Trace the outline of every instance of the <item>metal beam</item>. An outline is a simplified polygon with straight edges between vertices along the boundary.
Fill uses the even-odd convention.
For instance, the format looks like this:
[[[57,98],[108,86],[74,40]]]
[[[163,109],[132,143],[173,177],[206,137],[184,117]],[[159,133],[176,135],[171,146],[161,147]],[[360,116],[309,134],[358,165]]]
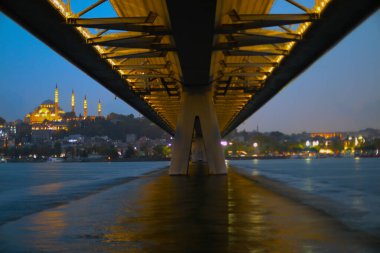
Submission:
[[[265,80],[257,79],[255,80],[234,80],[233,84],[240,84],[247,85],[260,84]],[[218,81],[218,84],[226,84],[229,82],[226,80],[222,80]]]
[[[153,51],[137,53],[130,53],[129,50],[121,50],[123,51],[118,51],[111,53],[106,53],[102,54],[102,58],[109,59],[128,58],[130,59],[135,58],[146,58],[161,57],[165,57],[167,53],[167,51]]]
[[[284,43],[292,41],[296,41],[298,39],[293,38],[277,37],[272,36],[258,35],[253,34],[249,35],[232,35],[226,36],[229,41],[225,42],[219,43],[214,46],[214,50],[220,50],[233,49],[233,48],[249,46],[264,45],[269,44]]]
[[[171,93],[166,81],[165,82],[164,78],[160,78],[162,84],[163,84],[168,95],[169,96],[173,96],[173,94]]]
[[[210,85],[210,73],[212,61],[212,49],[214,37],[217,0],[193,0],[189,1],[173,0],[165,0],[166,4],[173,37],[177,48],[177,57],[181,70],[181,78],[183,86],[206,86]]]
[[[227,68],[231,68],[240,67],[245,68],[262,67],[277,67],[278,65],[278,63],[276,62],[256,62],[248,63],[250,62],[234,63],[226,63],[225,61],[221,61],[220,64],[225,67]]]
[[[151,73],[149,74],[123,74],[122,77],[125,78],[139,78],[143,79],[152,78],[170,78],[173,74],[174,73],[166,74]]]
[[[292,4],[302,10],[308,13],[311,13],[312,11],[312,10],[308,8],[293,0],[284,0]]]
[[[244,42],[255,41],[259,44],[256,45],[266,44],[285,43],[285,42],[296,41],[300,39],[300,36],[295,36],[292,34],[284,33],[280,33],[276,35],[269,35],[249,33],[239,33],[241,34],[233,35],[227,35],[226,38],[230,41],[234,41],[243,43]]]
[[[292,22],[294,21],[303,22],[307,22],[318,19],[319,15],[317,13],[295,14],[238,14],[236,10],[232,10],[229,14],[232,21],[234,22],[253,21],[257,22],[278,21],[288,21]]]
[[[153,69],[163,69],[167,68],[170,64],[170,62],[165,63],[167,64],[153,64],[141,65],[137,65],[121,64],[112,66],[116,69],[121,70],[136,70]]]
[[[255,29],[254,31],[246,32],[240,32],[236,34],[239,35],[248,35],[246,36],[253,35],[257,35],[274,37],[285,38],[291,39],[298,40],[302,39],[302,35],[299,34],[294,31],[287,29],[286,32],[279,31],[275,30],[263,29]]]
[[[128,34],[122,33],[118,34],[112,34],[94,38],[87,39],[87,43],[91,45],[111,46],[114,47],[127,47],[131,45],[141,44],[145,44],[160,43],[163,37],[163,36],[142,35],[138,36],[132,36],[127,33]]]
[[[286,25],[302,23],[307,22],[311,22],[319,18],[318,14],[314,13],[307,14],[250,14],[238,15],[238,21],[248,21],[243,23],[228,24],[224,24],[219,27],[215,32],[219,34],[224,34],[235,33],[239,31],[250,29]],[[231,16],[235,17],[234,15]]]
[[[96,7],[103,3],[107,1],[108,0],[100,0],[96,2],[80,12],[74,15],[77,17],[79,17],[83,15]]]
[[[230,85],[231,85],[232,77],[229,77],[227,81],[227,83],[224,89],[223,93],[224,97],[226,95]]]
[[[177,50],[174,46],[170,44],[152,43],[126,43],[124,44],[120,44],[118,47],[126,49],[128,48],[135,49],[150,49],[160,51],[175,51]]]
[[[236,72],[233,72],[229,73],[223,73],[223,76],[226,77],[250,77],[263,76],[268,75],[271,73],[269,72],[240,72],[242,73]]]
[[[265,56],[270,55],[268,56],[275,55],[285,55],[287,54],[287,50],[277,50],[265,51],[241,50],[223,50],[224,55],[227,56]]]
[[[140,90],[152,92],[171,91],[178,91],[178,89],[176,88],[148,88],[144,89],[134,89],[134,91],[140,91]]]
[[[228,90],[232,90],[230,91],[237,90],[253,89],[259,89],[262,87],[258,86],[249,87],[245,86],[233,86],[231,87],[232,86],[228,87]],[[227,86],[225,87],[218,87],[217,90],[220,91],[224,91]]]
[[[135,18],[125,18],[121,17],[119,18],[90,18],[86,19],[82,18],[67,18],[67,24],[74,26],[103,29],[114,30],[134,31],[137,32],[148,33],[154,35],[167,35],[171,33],[165,26],[155,25],[143,25],[137,24],[133,22]]]
[[[152,49],[159,50],[163,50],[174,51],[176,50],[174,46],[169,44],[159,44],[163,36],[144,36],[146,35],[138,36],[128,36],[120,35],[122,36],[112,35],[108,35],[110,36],[105,36],[97,38],[92,38],[87,40],[87,43],[91,45],[98,45],[111,47],[130,48]]]
[[[107,18],[98,18],[82,19],[78,18],[88,11],[108,0],[101,0],[77,14],[75,18],[69,18],[67,19],[68,23],[72,22],[79,23],[84,22],[82,23],[91,24],[106,24],[104,23],[113,24],[118,23],[133,24],[150,23],[150,24],[154,23],[158,15],[158,14],[151,12],[145,17],[129,17]]]

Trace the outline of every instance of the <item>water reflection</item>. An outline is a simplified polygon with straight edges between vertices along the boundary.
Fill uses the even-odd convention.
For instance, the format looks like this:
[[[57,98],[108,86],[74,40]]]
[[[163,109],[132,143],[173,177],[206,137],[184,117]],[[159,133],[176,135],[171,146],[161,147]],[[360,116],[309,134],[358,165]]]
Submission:
[[[235,252],[299,252],[303,253],[322,252],[358,252],[365,247],[332,219],[311,208],[280,196],[260,186],[264,179],[259,176],[241,175],[230,169],[228,176],[208,176],[206,167],[201,164],[193,164],[190,169],[190,177],[171,177],[166,175],[152,176],[121,186],[107,192],[84,199],[72,204],[38,213],[21,222],[0,227],[0,250],[19,249],[19,252],[110,252],[114,253],[125,252]]]
[[[31,220],[32,222],[30,227],[30,231],[33,231],[33,235],[37,238],[42,235],[48,240],[50,238],[56,238],[62,234],[67,225],[65,221],[65,213],[58,209],[60,208],[41,212],[33,216]]]
[[[258,186],[230,170],[229,176],[207,176],[197,173],[189,177],[161,177],[147,185],[141,190],[141,198],[138,202],[134,214],[128,213],[125,217],[121,217],[117,224],[108,228],[108,232],[105,236],[105,242],[112,244],[113,248],[112,252],[124,252],[127,248],[129,252],[298,252],[315,252],[315,249],[323,249],[327,252],[352,252],[355,247],[330,218],[324,216],[310,208],[292,202]],[[196,169],[202,170],[200,166]]]
[[[303,190],[309,192],[313,192],[313,182],[312,178],[309,177],[304,180],[304,185]]]
[[[118,225],[109,227],[110,232],[105,235],[107,241],[111,242],[120,250],[128,248],[128,252],[195,252],[210,248],[223,252],[227,245],[227,176],[205,176],[202,172],[202,166],[194,165],[191,169],[191,177],[175,177],[163,176],[152,182],[142,187],[140,199],[137,203],[135,214],[120,218]]]
[[[358,211],[367,211],[367,209],[363,204],[363,197],[361,193],[357,193],[359,194],[354,194],[356,195],[352,197],[352,205],[353,209],[357,210]]]
[[[32,252],[30,253],[39,252],[65,252],[66,247],[60,243],[60,240],[65,233],[68,224],[66,222],[66,213],[58,209],[44,211],[31,216],[29,220],[25,224],[22,221],[15,226],[11,226],[8,224],[2,227],[0,234],[0,252]]]
[[[360,157],[355,157],[354,161],[355,161],[354,165],[355,169],[355,171],[359,171],[361,168],[361,162]]]
[[[65,185],[61,182],[56,182],[58,183],[52,183],[44,185],[36,186],[31,188],[30,193],[34,195],[45,195],[55,193],[62,189],[64,186]]]

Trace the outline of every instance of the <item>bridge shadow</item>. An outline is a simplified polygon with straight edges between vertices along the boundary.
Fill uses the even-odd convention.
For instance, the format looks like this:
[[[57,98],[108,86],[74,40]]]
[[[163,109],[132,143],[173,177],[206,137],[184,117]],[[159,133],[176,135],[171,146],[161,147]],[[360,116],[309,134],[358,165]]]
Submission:
[[[107,229],[109,233],[105,234],[106,241],[112,244],[112,252],[322,252],[353,252],[361,248],[348,232],[343,230],[330,218],[325,216],[311,208],[291,201],[258,186],[254,183],[230,170],[228,175],[208,176],[206,164],[190,164],[190,177],[172,177],[165,175],[161,176],[144,186],[140,191],[141,197],[137,203],[137,207],[133,213],[127,213],[119,220],[118,224]]]
[[[132,216],[127,216],[122,219],[120,225],[111,228],[112,232],[106,235],[108,240],[127,243],[128,252],[225,252],[228,245],[227,230],[228,224],[227,193],[227,176],[208,176],[208,168],[202,163],[189,164],[189,176],[174,177],[165,175],[144,186],[141,192],[141,197],[137,204],[140,210]],[[126,249],[124,245],[120,248],[120,252]]]

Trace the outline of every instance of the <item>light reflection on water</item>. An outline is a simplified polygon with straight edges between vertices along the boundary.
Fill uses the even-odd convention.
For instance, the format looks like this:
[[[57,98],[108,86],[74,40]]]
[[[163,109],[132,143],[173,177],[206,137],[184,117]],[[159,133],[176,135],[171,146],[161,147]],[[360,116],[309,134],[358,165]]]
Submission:
[[[275,160],[230,161],[230,165],[241,168],[248,173],[252,175],[260,175],[283,183],[291,187],[312,194],[311,198],[305,200],[306,203],[331,215],[353,229],[360,230],[378,237],[380,237],[380,219],[378,213],[380,213],[380,159],[348,158],[325,158],[323,159],[297,159]]]
[[[65,185],[61,182],[55,182],[57,183],[52,183],[44,185],[38,186],[31,188],[30,193],[30,194],[35,195],[45,195],[55,193],[62,189],[64,186]]]
[[[38,231],[38,233],[33,233],[31,237],[33,241],[38,240],[38,235],[45,234],[47,240],[54,239],[62,235],[64,231],[67,226],[65,219],[65,213],[57,209],[53,209],[55,210],[51,210],[36,214],[36,215],[32,216],[31,222],[31,226],[34,231]]]
[[[128,252],[296,252],[312,252],[322,248],[326,252],[353,252],[358,249],[349,234],[339,229],[334,222],[315,211],[307,207],[292,203],[287,200],[259,187],[231,171],[228,176],[190,178],[162,177],[143,188],[141,198],[138,202],[138,215],[121,217],[117,225],[109,228],[109,233],[105,234],[106,241],[129,248]]]
[[[306,178],[304,182],[304,185],[303,190],[307,191],[308,192],[313,192],[313,180],[310,178]]]
[[[156,252],[290,252],[355,252],[366,247],[350,233],[346,231],[333,220],[313,209],[289,200],[261,187],[230,169],[228,176],[208,176],[201,173],[203,166],[193,166],[191,177],[171,177],[166,175],[138,180],[105,192],[68,205],[38,213],[14,224],[0,225],[0,252],[2,241],[9,245],[5,252],[20,243],[18,250],[32,252]]]

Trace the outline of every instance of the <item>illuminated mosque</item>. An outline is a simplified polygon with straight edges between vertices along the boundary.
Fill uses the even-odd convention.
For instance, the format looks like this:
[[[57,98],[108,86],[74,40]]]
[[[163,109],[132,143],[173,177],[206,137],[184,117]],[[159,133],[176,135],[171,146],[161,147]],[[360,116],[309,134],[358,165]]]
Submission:
[[[56,84],[54,96],[54,101],[50,100],[46,100],[41,103],[34,111],[30,113],[25,116],[25,122],[34,125],[39,129],[38,125],[47,124],[45,123],[49,123],[56,126],[51,129],[54,130],[66,130],[67,128],[66,124],[60,124],[65,122],[74,120],[76,121],[88,119],[95,119],[95,116],[88,116],[88,110],[87,99],[85,95],[83,106],[83,116],[76,117],[75,106],[75,96],[74,91],[72,91],[71,100],[71,112],[66,112],[59,107],[59,94],[58,87]],[[102,117],[102,107],[99,99],[98,106],[98,117]]]

